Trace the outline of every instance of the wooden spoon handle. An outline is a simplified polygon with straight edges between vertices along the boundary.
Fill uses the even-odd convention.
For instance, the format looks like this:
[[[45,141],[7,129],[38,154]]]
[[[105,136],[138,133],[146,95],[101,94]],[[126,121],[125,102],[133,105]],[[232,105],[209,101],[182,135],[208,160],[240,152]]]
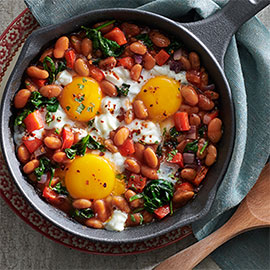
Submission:
[[[243,223],[239,226],[239,219],[233,217],[219,229],[202,240],[185,249],[179,253],[171,257],[164,261],[155,268],[157,270],[176,270],[183,269],[188,270],[192,269],[212,252],[218,247],[227,241],[240,233],[251,229],[254,225]],[[261,227],[266,226],[263,224],[259,224],[255,221],[254,227]]]

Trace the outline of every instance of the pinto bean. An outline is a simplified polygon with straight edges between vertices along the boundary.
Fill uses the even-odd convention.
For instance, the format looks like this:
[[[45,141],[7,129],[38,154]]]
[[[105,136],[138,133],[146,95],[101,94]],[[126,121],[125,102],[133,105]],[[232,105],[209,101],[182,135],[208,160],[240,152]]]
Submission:
[[[29,79],[25,79],[25,85],[28,90],[32,92],[38,91],[38,87]]]
[[[50,49],[45,50],[42,54],[39,59],[40,62],[43,62],[45,58],[45,57],[49,56],[47,57],[52,57],[53,52],[53,48],[48,48]]]
[[[129,159],[126,159],[124,163],[125,165],[125,167],[128,171],[138,174],[140,173],[140,167],[139,163],[135,160],[131,158],[127,158]]]
[[[199,108],[197,106],[193,107],[185,104],[182,104],[179,109],[179,111],[183,112],[187,112],[189,115],[193,113],[197,113],[196,114],[199,112]]]
[[[64,56],[65,51],[68,49],[69,45],[69,41],[68,37],[64,36],[61,37],[56,41],[53,53],[54,57],[58,59],[61,58],[65,57]]]
[[[197,53],[195,52],[191,52],[189,55],[189,60],[191,64],[192,69],[199,70],[200,68],[200,59]]]
[[[123,127],[119,129],[116,133],[113,139],[114,140],[114,144],[117,146],[121,146],[125,142],[129,135],[129,129],[125,127]]]
[[[113,196],[112,201],[112,205],[119,209],[121,211],[128,213],[130,212],[130,208],[127,202],[123,197],[119,196]]]
[[[187,57],[183,56],[181,56],[179,60],[183,67],[183,69],[187,71],[191,69],[191,64]]]
[[[83,76],[87,76],[85,77],[89,76],[89,74],[90,72],[86,62],[81,58],[79,58],[75,61],[74,68],[74,69],[78,75]]]
[[[106,139],[104,143],[106,148],[107,149],[111,152],[114,153],[118,152],[118,148],[114,145],[112,140],[110,139]]]
[[[88,219],[85,221],[85,225],[89,227],[95,228],[96,229],[100,229],[104,228],[104,226],[102,222],[103,221],[98,220],[98,219],[93,217],[93,218]]]
[[[103,93],[107,95],[112,97],[117,96],[117,90],[115,86],[115,85],[110,82],[106,80],[102,80],[100,83],[100,86]]]
[[[27,163],[29,160],[31,155],[30,154],[27,148],[26,148],[23,144],[19,146],[17,152],[18,159],[19,159],[21,163]]]
[[[134,114],[132,109],[128,110],[127,110],[124,115],[124,120],[127,125],[131,123],[134,119]]]
[[[205,160],[205,165],[207,166],[211,166],[216,160],[217,154],[217,150],[215,146],[211,144],[211,145],[208,146],[207,150],[207,154]]]
[[[143,144],[137,142],[137,143],[134,144],[135,152],[135,156],[137,160],[141,161],[143,160],[143,156],[144,150],[145,148]]]
[[[61,140],[59,138],[51,136],[48,136],[44,138],[44,143],[48,148],[53,149],[57,149],[61,148],[62,144]]]
[[[45,97],[49,98],[58,97],[60,94],[62,90],[62,87],[58,85],[55,85],[51,84],[53,85],[48,85],[42,86],[39,90],[40,94]]]
[[[81,39],[77,36],[74,35],[70,37],[70,40],[72,45],[76,52],[80,54],[82,52],[81,49],[81,43],[82,43]]]
[[[188,85],[181,88],[181,93],[186,103],[192,106],[194,106],[198,104],[199,98],[198,100],[198,95],[195,89],[191,86]]]
[[[181,171],[181,176],[182,178],[190,181],[191,180],[195,179],[196,175],[197,174],[195,170],[191,168],[186,168]]]
[[[77,199],[73,201],[72,206],[77,209],[83,209],[91,207],[92,204],[90,200],[84,199]]]
[[[148,52],[144,55],[143,60],[143,65],[146,70],[150,70],[155,66],[156,62],[155,58],[149,53]]]
[[[96,200],[95,200],[93,205],[95,213],[97,214],[98,219],[102,221],[103,222],[104,222],[108,219],[108,215],[106,210],[106,206],[104,201],[100,199]]]
[[[206,95],[209,99],[213,100],[217,100],[219,98],[219,94],[217,92],[208,90],[206,91],[204,91],[204,95]]]
[[[109,57],[105,59],[99,61],[99,68],[105,70],[109,70],[115,67],[117,63],[117,61],[115,57]]]
[[[140,79],[141,72],[142,70],[142,66],[140,64],[136,64],[131,68],[130,72],[130,76],[132,80],[137,81]]]
[[[22,89],[18,91],[14,98],[14,104],[15,108],[20,109],[20,108],[24,108],[29,99],[31,95],[31,91],[27,89]]]
[[[139,100],[135,100],[133,103],[133,107],[135,115],[138,119],[146,119],[148,116],[147,108],[145,106],[143,102],[144,101]]]
[[[214,118],[213,121],[212,119],[208,125],[208,137],[213,143],[217,143],[220,139],[222,135],[222,121],[218,118]]]
[[[30,66],[29,68],[28,66],[26,73],[27,71],[27,75],[33,78],[40,79],[47,79],[49,77],[49,73],[45,70],[39,68],[35,66]]]
[[[53,160],[58,163],[62,163],[66,161],[67,160],[66,153],[61,151],[54,153],[54,155],[52,157]]]
[[[88,38],[84,38],[81,43],[81,51],[83,55],[87,57],[92,54],[93,48],[92,41],[89,39]]]
[[[129,203],[132,208],[137,208],[141,206],[142,205],[142,201],[140,199],[136,199],[130,202],[129,199],[137,194],[132,190],[131,191],[130,189],[125,192],[125,197],[126,199]]]
[[[199,100],[198,104],[199,108],[203,110],[208,111],[213,109],[215,105],[213,101],[212,101],[207,97],[205,95],[199,94]]]
[[[202,88],[208,85],[208,74],[204,71],[202,71],[201,74],[201,84],[200,88],[204,89]]]
[[[153,221],[154,217],[154,215],[146,211],[143,211],[142,216],[143,214],[144,223],[149,223]]]
[[[154,30],[150,32],[149,36],[152,42],[158,47],[164,48],[162,47],[168,47],[170,45],[170,41],[166,36],[162,34],[157,30]]]
[[[185,205],[186,203],[194,197],[194,192],[192,191],[186,191],[179,189],[177,189],[174,194],[172,200],[175,206],[178,207]]]
[[[137,226],[143,222],[143,216],[139,213],[136,213],[128,215],[128,220],[127,218],[126,224],[128,227]]]
[[[158,159],[155,153],[151,147],[147,147],[144,151],[144,159],[149,167],[154,168],[156,168],[158,164]]]
[[[35,159],[34,159],[30,161],[25,164],[23,168],[23,172],[26,174],[31,174],[39,165],[39,160]]]
[[[201,154],[201,151],[204,146],[206,142],[207,141],[203,138],[201,138],[200,140],[199,138],[198,145],[198,149],[196,154],[197,156],[197,158],[202,159],[206,156],[207,152],[205,149]]]
[[[130,49],[133,53],[141,55],[144,55],[147,51],[147,47],[140,42],[139,41],[135,41],[137,42],[132,42],[134,43],[130,44]]]
[[[150,179],[158,179],[158,177],[157,170],[149,167],[145,165],[142,165],[141,168],[141,174],[146,177]]]
[[[114,23],[110,24],[100,29],[100,31],[103,35],[104,34],[110,31],[114,28],[114,24],[112,24]],[[96,28],[110,21],[102,21],[104,22],[99,22],[94,25],[93,28]]]
[[[198,127],[201,123],[201,119],[200,118],[197,114],[193,113],[189,116],[190,125],[194,125]]]
[[[120,27],[125,34],[125,36],[129,38],[140,34],[140,29],[137,25],[125,22],[123,23],[122,23]]]

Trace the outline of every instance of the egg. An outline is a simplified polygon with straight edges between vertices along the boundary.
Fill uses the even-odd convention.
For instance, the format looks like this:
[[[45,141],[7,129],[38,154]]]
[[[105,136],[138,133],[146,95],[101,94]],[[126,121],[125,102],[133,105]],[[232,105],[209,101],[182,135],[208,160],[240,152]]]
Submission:
[[[66,171],[65,180],[66,187],[68,191],[73,198],[96,199],[101,199],[107,197],[112,191],[114,187],[115,181],[115,173],[112,167],[108,161],[104,158],[93,154],[85,154],[84,156],[75,158]]]
[[[182,99],[180,91],[180,83],[174,79],[163,76],[158,76],[148,80],[146,84],[142,88],[140,92],[136,98],[142,100],[147,109],[148,113],[149,119],[157,121],[161,121],[167,118],[175,113],[179,108],[181,104]]]
[[[92,78],[88,77],[75,77],[72,82],[65,86],[61,94],[60,99],[60,103],[62,107],[66,113],[71,119],[81,121],[88,121],[92,119],[96,115],[100,108],[102,96],[100,87],[97,81]]]

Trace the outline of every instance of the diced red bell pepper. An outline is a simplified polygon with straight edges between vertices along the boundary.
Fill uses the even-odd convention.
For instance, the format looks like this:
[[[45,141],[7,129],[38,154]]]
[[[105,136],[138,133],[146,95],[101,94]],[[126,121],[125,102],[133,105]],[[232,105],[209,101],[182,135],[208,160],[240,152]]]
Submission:
[[[70,148],[73,144],[74,140],[74,133],[73,135],[72,131],[68,130],[67,128],[63,128],[62,135],[63,144],[62,145],[62,149]]]
[[[23,142],[26,147],[30,153],[32,153],[36,151],[42,144],[42,140],[38,139],[39,138],[30,137],[26,139],[23,139]]]
[[[128,184],[128,188],[134,189],[136,192],[141,193],[143,190],[146,184],[146,180],[147,180],[146,178],[140,175],[136,174],[132,174],[129,179]]]
[[[157,55],[155,57],[156,63],[160,66],[164,65],[170,57],[170,56],[165,50],[161,49]]]
[[[41,79],[31,78],[32,82],[39,88],[40,88],[45,85],[45,84],[47,80],[48,79]]]
[[[173,163],[178,165],[182,168],[184,167],[183,158],[182,154],[178,152],[179,153],[176,153],[172,159],[173,160],[169,160],[168,162]]]
[[[45,199],[51,203],[55,205],[59,205],[59,204],[63,203],[63,201],[61,197],[59,197],[59,195],[49,187],[47,186],[45,186],[44,190],[43,188],[43,192],[42,194]]]
[[[195,186],[199,186],[202,181],[205,177],[207,173],[208,169],[207,167],[203,166],[202,166],[196,176],[194,180],[191,180],[191,181]]]
[[[197,86],[199,86],[201,82],[201,75],[200,71],[192,70],[186,72],[186,77],[187,81]]]
[[[76,55],[74,51],[74,50],[71,49],[71,50],[65,52],[65,56],[66,62],[67,67],[73,69],[76,57]]]
[[[160,207],[154,211],[155,214],[158,219],[162,219],[170,213],[170,207],[169,205],[165,205]]]
[[[117,42],[119,46],[126,44],[127,42],[126,38],[123,32],[124,31],[122,31],[117,27],[115,27],[115,28],[103,36],[106,38],[113,41]]]
[[[189,122],[188,113],[186,112],[177,112],[176,114],[175,112],[174,118],[175,126],[178,131],[186,131],[190,130],[190,126]]]
[[[119,59],[118,60],[119,64],[125,68],[130,70],[133,66],[134,66],[135,62],[133,58],[129,56]]]
[[[93,65],[91,65],[89,71],[90,69],[90,77],[91,77],[96,80],[96,81],[101,82],[105,77],[104,73],[101,71],[103,70],[101,70]]]
[[[128,139],[122,144],[124,145],[119,146],[119,151],[122,156],[127,156],[133,154],[135,151],[134,143],[132,139]]]
[[[27,131],[31,133],[32,132],[35,130],[38,130],[44,127],[44,122],[42,117],[39,111],[40,110],[37,110],[32,113],[31,113],[24,119],[24,123],[26,126]]]

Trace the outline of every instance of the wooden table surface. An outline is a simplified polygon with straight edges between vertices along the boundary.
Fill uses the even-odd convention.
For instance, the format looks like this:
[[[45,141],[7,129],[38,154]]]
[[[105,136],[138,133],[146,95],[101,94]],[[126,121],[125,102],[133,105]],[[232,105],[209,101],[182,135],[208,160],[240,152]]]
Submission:
[[[190,236],[179,242],[162,249],[143,254],[126,256],[106,256],[86,254],[66,247],[56,243],[48,239],[34,230],[13,213],[2,199],[0,201],[0,212],[1,216],[0,229],[1,234],[0,245],[0,270],[4,270],[8,269],[17,270],[63,270],[106,269],[152,269],[155,265],[184,248],[190,245],[196,241],[194,237]],[[0,0],[0,35],[14,18],[20,14],[26,7],[23,0]],[[198,269],[216,270],[220,269],[210,257],[207,258],[195,268]],[[259,17],[269,30],[270,28],[270,9],[269,7],[259,13]]]

